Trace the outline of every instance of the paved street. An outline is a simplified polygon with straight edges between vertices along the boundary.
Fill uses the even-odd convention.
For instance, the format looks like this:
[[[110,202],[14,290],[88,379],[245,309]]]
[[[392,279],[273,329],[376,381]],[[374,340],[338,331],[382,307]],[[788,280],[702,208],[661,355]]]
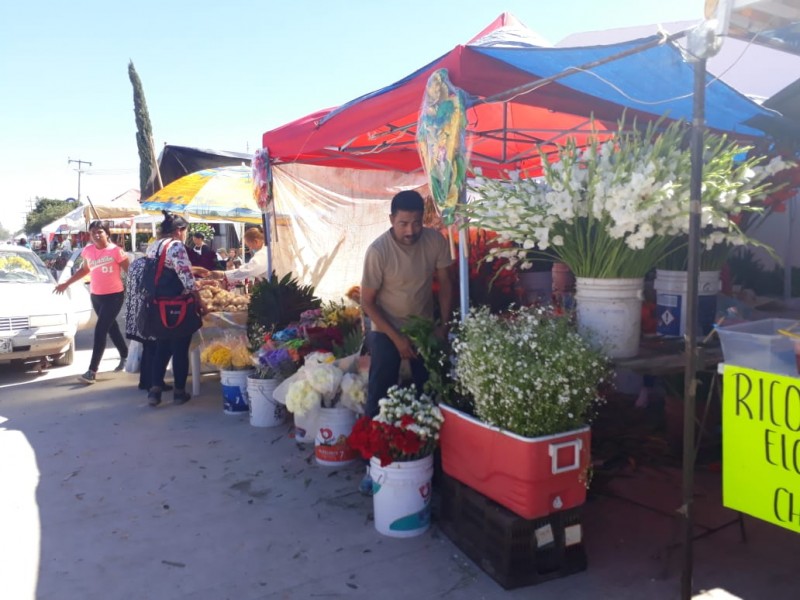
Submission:
[[[135,388],[136,375],[110,372],[118,360],[110,347],[94,387],[78,384],[74,376],[87,368],[90,336],[82,332],[75,364],[39,375],[0,368],[0,578],[3,600],[174,599],[211,600],[341,598],[565,599],[666,600],[678,597],[680,574],[679,550],[666,552],[675,530],[670,514],[679,500],[680,474],[674,469],[636,471],[614,480],[603,494],[591,493],[583,515],[588,571],[532,587],[505,591],[452,544],[435,524],[425,535],[405,540],[383,537],[373,529],[371,500],[356,493],[360,467],[329,468],[316,465],[311,446],[300,446],[291,439],[289,426],[265,429],[250,426],[247,416],[224,415],[216,375],[203,378],[201,395],[183,406],[147,407],[144,393]],[[746,517],[747,544],[733,526],[695,543],[695,590],[723,589],[741,599],[796,599],[797,558],[800,554],[800,536]],[[736,516],[719,506],[719,474],[698,472],[697,518],[700,523],[714,527]]]

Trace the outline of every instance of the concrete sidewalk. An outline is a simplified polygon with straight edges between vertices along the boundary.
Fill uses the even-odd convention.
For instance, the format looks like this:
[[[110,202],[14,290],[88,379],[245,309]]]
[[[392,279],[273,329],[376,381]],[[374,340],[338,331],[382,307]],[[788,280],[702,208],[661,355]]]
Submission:
[[[73,377],[33,382],[0,390],[0,473],[3,492],[0,501],[0,596],[5,600],[169,599],[218,600],[337,598],[498,598],[654,600],[678,598],[680,586],[680,549],[666,555],[675,530],[673,519],[639,504],[673,511],[680,497],[680,475],[676,470],[641,471],[612,482],[603,494],[591,494],[582,519],[589,566],[585,572],[531,587],[505,591],[466,557],[434,526],[423,536],[402,540],[383,537],[373,529],[371,500],[356,493],[362,467],[329,468],[315,465],[313,447],[292,441],[289,426],[266,429],[250,427],[247,416],[224,415],[216,377],[205,377],[201,396],[182,406],[148,407],[133,375],[101,373],[98,383],[89,387],[74,383]],[[800,536],[746,517],[748,543],[741,543],[737,527],[730,527],[695,543],[695,590],[721,588],[739,598],[775,600],[797,598],[797,558],[800,554]],[[719,506],[719,475],[698,472],[698,522],[715,527],[734,516]]]

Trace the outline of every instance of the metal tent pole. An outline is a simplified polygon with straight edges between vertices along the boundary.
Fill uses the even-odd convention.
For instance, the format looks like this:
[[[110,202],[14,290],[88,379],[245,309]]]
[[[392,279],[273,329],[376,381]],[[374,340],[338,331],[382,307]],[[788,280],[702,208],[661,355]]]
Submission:
[[[701,190],[703,166],[703,140],[706,64],[706,59],[698,59],[694,66],[694,83],[693,116],[691,135],[690,215],[689,219],[686,329],[685,340],[685,371],[684,396],[682,504],[679,511],[683,526],[683,544],[684,548],[681,584],[681,600],[692,599],[693,555],[693,500],[695,445],[695,405],[697,384],[698,284],[700,249]]]
[[[271,232],[270,228],[271,218],[268,212],[262,212],[262,222],[264,231],[267,256],[267,263],[266,267],[267,271],[266,277],[269,281],[271,277],[273,269],[272,266],[272,253]]]
[[[469,306],[469,268],[468,259],[469,251],[468,244],[469,240],[468,221],[463,217],[459,225],[459,242],[458,246],[459,260],[459,273],[460,321],[463,323],[467,317]],[[459,204],[466,204],[466,186],[463,186],[459,193]]]

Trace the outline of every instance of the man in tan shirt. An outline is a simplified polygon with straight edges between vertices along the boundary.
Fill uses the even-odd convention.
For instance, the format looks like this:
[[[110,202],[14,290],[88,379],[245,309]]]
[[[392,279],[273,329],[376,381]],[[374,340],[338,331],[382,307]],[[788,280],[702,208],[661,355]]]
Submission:
[[[403,191],[394,196],[391,203],[390,229],[375,240],[368,248],[365,257],[361,288],[362,308],[371,321],[371,330],[368,334],[368,346],[371,357],[366,406],[366,414],[371,417],[377,414],[379,401],[391,386],[397,384],[401,359],[409,359],[414,382],[419,393],[428,374],[410,339],[399,330],[411,315],[434,319],[433,274],[437,274],[440,285],[438,297],[442,324],[436,333],[446,336],[446,323],[451,315],[453,294],[448,268],[452,262],[447,241],[437,230],[423,227],[424,199],[417,191]]]

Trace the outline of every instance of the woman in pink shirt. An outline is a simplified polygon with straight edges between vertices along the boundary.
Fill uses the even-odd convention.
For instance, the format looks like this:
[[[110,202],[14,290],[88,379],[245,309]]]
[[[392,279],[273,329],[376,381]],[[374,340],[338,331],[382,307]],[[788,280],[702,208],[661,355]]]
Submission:
[[[124,302],[124,288],[121,274],[128,269],[129,260],[124,250],[111,242],[108,227],[100,221],[93,221],[89,226],[89,235],[92,242],[83,249],[81,256],[85,259],[82,268],[65,282],[56,286],[55,293],[61,294],[74,282],[81,280],[90,273],[90,291],[92,304],[98,318],[94,333],[94,343],[89,369],[78,378],[84,383],[93,384],[106,346],[106,337],[109,336],[119,352],[120,362],[114,371],[121,371],[124,367],[128,352],[124,337],[121,332],[116,320]]]

